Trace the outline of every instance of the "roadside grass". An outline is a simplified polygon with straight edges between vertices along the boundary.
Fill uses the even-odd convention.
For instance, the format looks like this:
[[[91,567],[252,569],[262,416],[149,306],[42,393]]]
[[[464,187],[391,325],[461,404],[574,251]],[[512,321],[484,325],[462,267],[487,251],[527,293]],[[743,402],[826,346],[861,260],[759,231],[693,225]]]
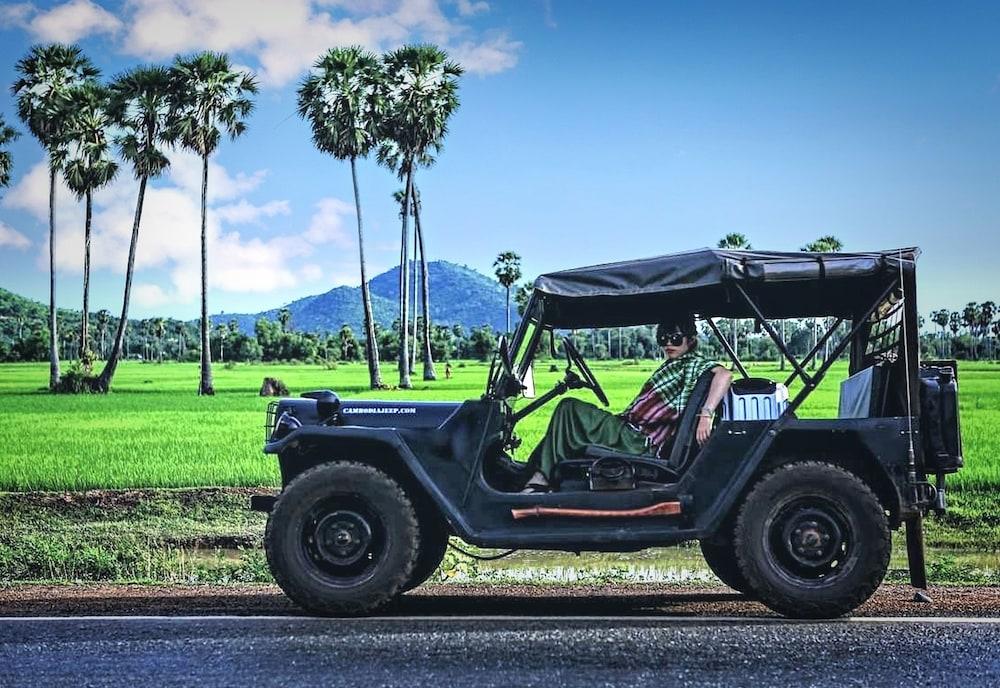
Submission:
[[[0,582],[11,583],[19,581],[153,583],[272,583],[262,548],[265,516],[247,509],[249,496],[259,490],[248,488],[184,489],[170,489],[0,494],[0,511],[5,514],[5,528],[0,531]],[[449,549],[444,564],[430,582],[553,585],[654,583],[668,585],[719,584],[702,559],[697,543],[630,553],[573,553],[525,551],[498,561],[478,562]],[[953,517],[927,520],[929,578],[939,584],[1000,584],[1000,557],[995,538],[996,516],[991,522],[970,511],[960,495]],[[888,581],[907,582],[904,537],[896,533]]]

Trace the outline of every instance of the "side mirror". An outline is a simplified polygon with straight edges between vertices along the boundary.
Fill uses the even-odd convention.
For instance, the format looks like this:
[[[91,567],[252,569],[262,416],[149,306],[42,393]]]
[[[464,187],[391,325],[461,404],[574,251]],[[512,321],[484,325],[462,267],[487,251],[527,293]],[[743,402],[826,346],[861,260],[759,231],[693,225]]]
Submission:
[[[521,381],[523,387],[522,396],[527,399],[532,399],[536,397],[533,376],[533,366],[529,364]]]

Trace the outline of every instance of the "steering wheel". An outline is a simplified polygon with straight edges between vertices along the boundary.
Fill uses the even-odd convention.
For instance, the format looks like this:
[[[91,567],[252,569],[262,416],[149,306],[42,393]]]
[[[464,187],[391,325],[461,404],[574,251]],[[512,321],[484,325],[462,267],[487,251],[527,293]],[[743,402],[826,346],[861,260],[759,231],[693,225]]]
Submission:
[[[566,356],[568,365],[571,367],[575,365],[582,374],[583,378],[583,386],[591,390],[597,397],[604,406],[609,406],[609,401],[604,391],[582,356],[567,336],[562,341]]]

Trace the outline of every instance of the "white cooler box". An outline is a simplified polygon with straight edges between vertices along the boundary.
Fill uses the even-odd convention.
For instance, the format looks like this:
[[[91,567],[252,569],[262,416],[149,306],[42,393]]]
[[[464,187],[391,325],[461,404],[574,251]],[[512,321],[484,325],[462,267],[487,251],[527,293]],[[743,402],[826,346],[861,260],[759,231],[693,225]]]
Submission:
[[[762,378],[744,378],[734,380],[723,401],[723,420],[772,420],[778,418],[787,407],[789,402],[788,390],[783,384]]]

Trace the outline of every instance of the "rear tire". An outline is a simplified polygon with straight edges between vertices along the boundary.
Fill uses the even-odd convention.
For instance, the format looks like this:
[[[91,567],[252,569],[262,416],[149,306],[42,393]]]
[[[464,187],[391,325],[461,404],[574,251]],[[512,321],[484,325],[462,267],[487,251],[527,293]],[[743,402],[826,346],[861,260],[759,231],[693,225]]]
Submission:
[[[733,542],[732,528],[723,527],[715,536],[699,541],[702,554],[707,564],[712,571],[723,583],[739,593],[752,595],[751,587],[740,569]]]
[[[383,607],[401,592],[413,573],[420,549],[420,534],[415,509],[404,491],[392,478],[370,465],[351,462],[330,462],[303,472],[285,488],[270,515],[265,534],[265,550],[271,571],[277,583],[292,600],[308,611],[322,615],[363,615]]]
[[[796,618],[832,618],[848,614],[867,600],[881,583],[888,568],[891,540],[886,514],[877,497],[867,485],[855,475],[837,466],[818,462],[801,462],[780,467],[760,480],[746,497],[737,519],[734,542],[740,569],[748,584],[767,606],[785,616]]]

